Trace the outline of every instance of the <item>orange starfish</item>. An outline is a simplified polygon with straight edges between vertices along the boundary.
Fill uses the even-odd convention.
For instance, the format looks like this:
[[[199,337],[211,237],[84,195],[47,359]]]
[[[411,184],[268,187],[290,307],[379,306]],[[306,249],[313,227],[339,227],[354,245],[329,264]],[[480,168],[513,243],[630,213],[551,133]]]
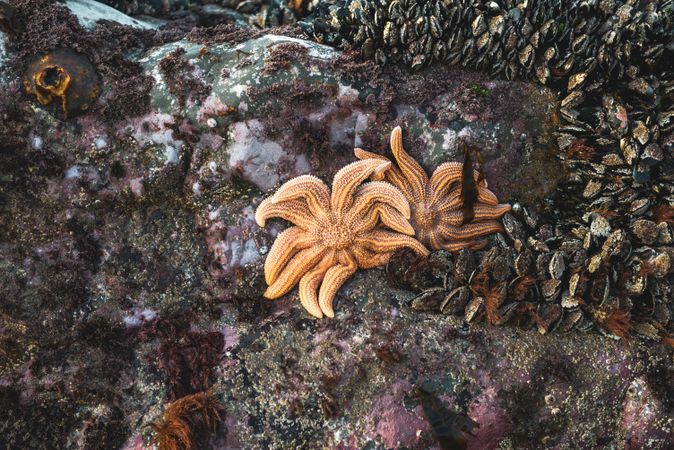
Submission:
[[[373,268],[386,264],[395,250],[406,247],[425,257],[429,251],[411,236],[415,232],[409,222],[410,208],[407,200],[397,188],[383,180],[360,184],[370,176],[377,177],[391,166],[389,161],[369,160],[355,162],[344,167],[334,176],[332,191],[319,179],[310,175],[299,176],[286,182],[273,196],[264,200],[256,211],[256,221],[262,228],[269,217],[281,217],[295,224],[278,235],[265,261],[265,277],[269,287],[263,295],[270,299],[278,298],[288,292],[299,282],[299,295],[301,303],[309,313],[319,318],[323,316],[334,317],[332,303],[338,289],[359,268]]]
[[[409,201],[412,211],[412,221],[417,237],[422,243],[435,249],[444,249],[450,251],[457,251],[463,248],[481,248],[486,243],[475,239],[502,230],[502,226],[497,219],[512,208],[507,204],[498,204],[497,198],[487,187],[486,180],[479,180],[479,174],[476,170],[474,174],[478,189],[478,199],[474,206],[474,219],[463,226],[461,190],[462,163],[452,162],[441,164],[429,178],[423,169],[404,149],[402,143],[402,132],[400,127],[396,127],[391,134],[391,148],[398,167],[393,166],[382,173],[375,173],[372,178],[378,180],[385,179],[400,189]],[[355,155],[362,160],[373,160],[390,161],[384,156],[356,148]]]

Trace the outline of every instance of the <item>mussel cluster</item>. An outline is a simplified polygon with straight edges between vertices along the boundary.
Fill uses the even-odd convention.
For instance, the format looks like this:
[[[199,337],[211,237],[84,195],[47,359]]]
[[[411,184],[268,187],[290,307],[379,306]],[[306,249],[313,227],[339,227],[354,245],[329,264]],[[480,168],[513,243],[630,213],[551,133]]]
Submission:
[[[463,314],[467,322],[484,319],[492,325],[500,325],[511,321],[533,323],[542,335],[559,328],[567,331],[574,329],[588,331],[599,325],[601,331],[622,338],[634,333],[657,339],[667,335],[666,328],[670,321],[674,286],[671,275],[674,256],[671,227],[674,220],[633,219],[631,229],[612,228],[607,218],[597,213],[588,213],[570,232],[541,222],[539,215],[516,203],[512,212],[504,216],[505,233],[496,235],[494,246],[480,254],[465,249],[455,255],[431,255],[430,268],[410,269],[398,277],[422,292],[411,301],[413,309],[437,311],[447,314]],[[435,283],[421,280],[430,272],[437,274]]]
[[[337,47],[358,49],[381,64],[398,63],[415,70],[434,62],[459,65],[509,79],[532,80],[558,90],[561,123],[556,132],[559,154],[567,169],[567,180],[550,201],[543,218],[519,204],[504,219],[505,233],[472,271],[459,267],[468,261],[454,261],[442,287],[427,288],[413,303],[418,309],[439,308],[445,312],[463,311],[469,321],[481,316],[494,325],[524,315],[533,318],[542,333],[557,327],[589,329],[598,324],[618,337],[632,330],[652,337],[665,336],[674,297],[672,230],[674,223],[674,63],[674,5],[671,0],[639,1],[589,0],[563,1],[533,0],[479,1],[473,0],[341,0],[322,3],[300,27],[314,39]],[[474,258],[465,250],[458,258]]]
[[[671,37],[673,14],[671,0],[659,0],[650,2],[603,0],[505,0],[497,1],[461,0],[338,0],[321,2],[310,17],[301,24],[304,31],[318,40],[336,46],[362,49],[363,55],[374,57],[378,62],[399,61],[412,68],[422,66],[433,61],[450,63],[487,71],[493,75],[503,74],[510,79],[535,75],[543,82],[582,71],[592,72],[594,68],[619,76],[632,64],[657,66]]]

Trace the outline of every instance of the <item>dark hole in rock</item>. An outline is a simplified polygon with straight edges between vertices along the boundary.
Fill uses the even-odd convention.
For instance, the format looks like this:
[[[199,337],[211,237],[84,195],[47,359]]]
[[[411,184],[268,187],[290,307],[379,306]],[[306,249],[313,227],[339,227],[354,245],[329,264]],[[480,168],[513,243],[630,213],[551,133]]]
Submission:
[[[45,85],[54,87],[58,86],[61,81],[61,72],[58,67],[52,66],[44,69],[44,78],[43,78]]]
[[[124,167],[121,163],[120,161],[116,161],[112,164],[111,169],[111,175],[115,178],[121,178],[125,176],[126,172],[125,168]]]

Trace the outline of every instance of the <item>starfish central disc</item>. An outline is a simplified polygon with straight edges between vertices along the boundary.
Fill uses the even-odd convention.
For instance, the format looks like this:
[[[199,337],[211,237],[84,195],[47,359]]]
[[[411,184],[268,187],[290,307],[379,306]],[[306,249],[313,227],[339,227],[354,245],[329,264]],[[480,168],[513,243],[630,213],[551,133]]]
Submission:
[[[321,241],[326,242],[333,250],[344,250],[352,247],[355,243],[355,234],[350,224],[342,221],[336,223],[330,224],[321,230]]]
[[[437,223],[437,216],[434,211],[433,206],[423,202],[413,208],[413,214],[414,222],[418,227],[426,229],[434,227]]]

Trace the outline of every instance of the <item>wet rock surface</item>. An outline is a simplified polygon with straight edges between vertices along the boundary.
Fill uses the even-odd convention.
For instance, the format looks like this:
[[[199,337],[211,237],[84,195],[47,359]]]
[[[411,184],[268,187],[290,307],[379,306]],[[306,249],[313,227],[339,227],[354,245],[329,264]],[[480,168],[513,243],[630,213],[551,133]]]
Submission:
[[[125,11],[170,20],[156,32],[111,15],[110,22],[82,23],[73,2],[10,1],[25,29],[22,39],[6,34],[0,56],[0,394],[0,448],[149,448],[152,432],[146,425],[158,419],[168,402],[211,388],[225,410],[211,443],[216,448],[438,448],[433,420],[426,412],[429,395],[455,415],[479,424],[466,439],[466,448],[575,447],[667,448],[673,444],[672,263],[672,212],[663,183],[671,178],[671,148],[649,149],[643,163],[664,178],[649,195],[620,178],[610,192],[629,208],[630,216],[616,216],[602,193],[607,183],[599,177],[592,186],[574,179],[572,155],[584,152],[583,143],[559,150],[557,92],[524,82],[509,82],[455,67],[434,66],[413,73],[402,67],[376,65],[354,54],[309,41],[291,28],[256,31],[234,28],[229,20],[194,30],[165,11]],[[263,230],[254,223],[255,206],[278,186],[296,175],[312,173],[326,180],[353,158],[354,146],[387,155],[390,129],[403,126],[407,151],[429,171],[442,162],[462,159],[457,145],[460,138],[481,148],[484,176],[500,201],[514,204],[503,220],[504,232],[493,236],[482,251],[434,252],[425,263],[400,253],[384,268],[357,272],[338,293],[335,320],[314,320],[303,311],[295,291],[274,303],[264,299],[263,261],[275,237],[286,225],[274,220]],[[58,106],[43,106],[19,84],[30,57],[65,47],[87,56],[101,77],[101,93],[92,107],[75,117],[64,117]],[[571,222],[566,220],[584,199],[596,202]],[[122,10],[151,2],[107,2]],[[594,170],[611,167],[613,159],[606,157]],[[647,139],[636,125],[634,140]]]

